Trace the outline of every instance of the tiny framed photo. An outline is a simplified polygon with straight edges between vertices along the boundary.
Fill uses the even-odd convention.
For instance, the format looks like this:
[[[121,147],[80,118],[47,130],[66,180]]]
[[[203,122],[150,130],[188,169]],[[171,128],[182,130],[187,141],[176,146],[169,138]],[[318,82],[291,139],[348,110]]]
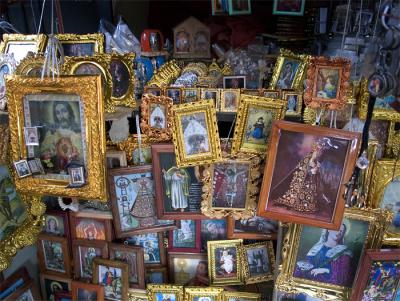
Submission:
[[[216,112],[213,100],[202,100],[194,103],[177,105],[173,107],[174,126],[173,135],[173,140],[175,147],[175,151],[177,167],[185,167],[212,163],[221,160],[221,153],[219,136],[216,118]]]
[[[211,0],[212,11],[212,15],[221,15],[226,14],[226,10],[225,12],[222,2],[222,0]]]
[[[93,261],[93,277],[92,281],[94,284],[98,284],[104,287],[104,300],[117,300],[128,301],[129,275],[129,264],[124,262],[95,258]]]
[[[185,287],[185,300],[190,301],[222,301],[222,294],[224,290],[224,288],[204,287],[201,288],[197,287]]]
[[[187,103],[194,102],[200,99],[200,89],[196,88],[183,88],[183,103]]]
[[[70,212],[70,219],[71,235],[72,239],[102,240],[111,241],[113,237],[112,232],[112,227],[110,219],[113,217],[111,215],[101,214],[88,213],[82,214],[79,212]]]
[[[257,215],[278,220],[337,230],[341,225],[345,203],[344,197],[345,183],[349,181],[354,168],[360,144],[360,134],[341,130],[319,127],[284,121],[275,121],[272,126],[272,136],[261,191]]]
[[[31,279],[26,282],[24,282],[22,286],[17,287],[14,291],[9,294],[7,292],[6,297],[2,296],[2,301],[33,301],[40,300],[40,295],[35,285],[34,281]],[[7,289],[1,292],[3,296]],[[14,287],[10,286],[9,289]]]
[[[140,288],[144,289],[145,287],[144,259],[144,252],[142,247],[136,246],[123,245],[123,244],[110,243],[109,246],[110,259],[124,262],[129,265],[128,271],[129,281],[129,288]]]
[[[240,89],[225,89],[221,90],[221,95],[219,105],[219,110],[222,112],[234,112],[236,113],[238,109],[240,101],[240,97],[241,93],[240,94]]]
[[[149,284],[147,287],[147,292],[148,300],[151,301],[183,301],[184,299],[183,291],[183,286],[174,285],[160,284]]]
[[[246,76],[224,76],[223,79],[223,89],[242,89],[246,88]]]
[[[145,87],[144,90],[144,94],[151,94],[155,96],[161,96],[162,94],[162,90],[160,88],[156,87]]]
[[[39,138],[38,131],[37,127],[24,127],[25,145],[30,146],[38,146],[39,144]]]
[[[164,235],[162,231],[157,233],[150,233],[134,235],[128,238],[125,238],[125,242],[131,245],[139,246],[143,248],[144,254],[144,263],[147,267],[164,266],[166,263],[166,249],[164,246]]]
[[[221,91],[220,89],[202,88],[201,91],[201,99],[213,99],[214,101],[215,106],[219,106],[218,105],[220,101]]]
[[[126,153],[125,151],[111,150],[107,150],[106,154],[107,166],[108,169],[118,168],[123,167],[127,167],[127,160]]]
[[[201,242],[202,250],[207,250],[207,241],[223,240],[227,239],[227,223],[226,219],[208,219],[206,220],[201,220]]]
[[[67,211],[53,210],[47,210],[45,214],[45,224],[43,230],[43,232],[49,234],[58,236],[62,236],[66,237],[69,242],[70,240],[70,231],[68,213]]]
[[[38,158],[33,158],[35,159],[31,159],[27,160],[30,170],[33,175],[38,174],[44,174],[44,169],[41,160]]]
[[[273,245],[271,241],[267,241],[265,242],[242,246],[240,250],[242,252],[244,275],[245,283],[248,284],[268,281],[273,280],[274,274],[275,257],[274,252]]]
[[[100,33],[94,33],[92,34],[83,34],[85,35],[77,34],[57,34],[56,37],[60,42],[65,56],[79,57],[88,56],[92,56],[97,53],[104,53],[104,35]]]
[[[172,252],[168,252],[168,259],[169,281],[177,285],[194,286],[209,286],[209,279],[208,268],[207,255],[203,253]]]
[[[38,238],[38,248],[39,262],[40,270],[47,273],[66,277],[70,277],[70,255],[69,250],[68,243],[66,238],[42,233]]]
[[[241,239],[237,239],[233,240],[211,241],[207,241],[208,267],[210,279],[210,284],[215,285],[242,285],[243,283],[242,258],[240,250],[243,240]]]
[[[229,15],[250,15],[251,13],[251,1],[249,0],[227,0],[228,4],[228,7]]]
[[[261,301],[261,295],[257,293],[239,292],[224,291],[223,294],[223,301],[235,301],[239,300],[244,301]]]
[[[169,87],[165,89],[165,95],[173,100],[173,104],[180,104],[182,101],[182,89],[178,87]]]
[[[157,284],[169,283],[168,282],[168,271],[167,267],[146,267],[145,270],[145,283],[148,284],[152,283]]]
[[[85,282],[76,281],[72,281],[72,301],[76,301],[89,300],[104,301],[104,288],[103,286]]]
[[[108,245],[106,241],[91,241],[83,239],[77,239],[72,241],[72,246],[74,262],[74,274],[77,279],[86,280],[91,280],[93,276],[93,258],[102,258],[107,259],[109,254],[108,249]]]
[[[292,1],[278,0],[274,0],[273,7],[273,14],[278,15],[300,16],[304,16],[305,0],[296,0]]]
[[[27,160],[20,160],[16,162],[14,162],[14,167],[17,174],[19,178],[22,178],[27,177],[32,175],[31,170],[30,172],[29,166]]]
[[[85,184],[85,177],[84,166],[74,167],[70,166],[72,167],[68,167],[68,171],[70,183],[69,186],[72,187],[79,187]]]
[[[246,239],[263,240],[273,240],[277,239],[278,228],[279,226],[278,222],[273,220],[257,216],[254,216],[248,219],[235,220],[233,217],[229,216],[227,219],[227,238],[231,239],[236,238]]]
[[[285,91],[283,92],[282,93],[282,99],[286,101],[287,102],[287,106],[286,110],[285,115],[290,116],[301,116],[302,111],[302,107],[303,97],[302,93]]]
[[[67,277],[63,277],[42,273],[40,273],[40,281],[42,296],[44,300],[55,300],[55,294],[58,292],[67,292],[71,291],[71,279]]]
[[[268,98],[275,99],[279,99],[280,97],[280,92],[279,90],[269,89],[262,89],[261,94],[261,96]]]
[[[383,249],[379,250],[366,250],[361,263],[354,284],[350,300],[352,301],[363,300],[399,300],[400,296],[400,280],[399,276],[400,270],[400,250],[396,249]]]
[[[174,252],[184,252],[195,253],[201,251],[201,242],[200,221],[190,220],[180,220],[180,225],[178,229],[169,231],[169,237],[168,250]]]

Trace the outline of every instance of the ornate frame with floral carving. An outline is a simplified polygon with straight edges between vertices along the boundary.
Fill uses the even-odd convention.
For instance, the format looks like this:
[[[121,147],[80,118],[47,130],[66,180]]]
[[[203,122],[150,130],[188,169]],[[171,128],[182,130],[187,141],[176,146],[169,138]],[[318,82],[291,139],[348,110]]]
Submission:
[[[210,297],[215,301],[222,301],[222,294],[224,290],[223,288],[207,287],[186,287],[184,290],[185,296],[185,300],[188,301],[194,301],[199,299],[202,297]]]
[[[56,34],[55,36],[59,41],[62,44],[87,44],[89,43],[94,44],[93,51],[94,49],[94,54],[99,54],[104,53],[104,36],[102,33],[84,34],[75,34],[67,33],[65,34]]]
[[[127,139],[123,141],[117,143],[116,146],[118,150],[125,151],[129,167],[131,165],[140,165],[140,162],[136,162],[133,154],[135,150],[139,150],[138,135],[134,134]],[[150,158],[144,158],[144,164],[151,164],[152,160],[151,159],[151,143],[154,142],[153,139],[145,135],[141,135],[141,144],[142,154],[144,149],[148,149]]]
[[[0,44],[0,53],[10,53],[8,52],[10,45],[15,44],[35,44],[35,53],[41,53],[45,51],[47,40],[47,36],[44,34],[33,35],[15,34],[3,34],[2,38],[3,40]],[[13,57],[17,60],[15,56]]]
[[[31,177],[19,178],[14,173],[14,178],[17,191],[28,194],[61,196],[86,199],[107,200],[105,165],[106,151],[105,128],[103,109],[101,82],[100,76],[63,76],[55,79],[47,78],[43,79],[15,76],[6,80],[10,122],[11,142],[11,155],[13,162],[29,156],[24,137],[24,130],[26,119],[24,102],[27,95],[44,96],[52,94],[63,95],[73,94],[79,100],[79,104],[82,108],[82,130],[85,134],[84,152],[86,169],[86,185],[75,188],[66,188],[70,180],[50,178],[45,175]]]
[[[43,69],[45,58],[43,54],[32,54],[34,55],[29,55],[22,59],[16,68],[15,73],[15,75],[30,76],[35,77],[39,77],[41,76],[34,73],[34,72],[39,69],[40,71]]]
[[[256,243],[248,245],[245,245],[240,248],[240,252],[242,252],[243,267],[244,273],[244,279],[246,284],[256,283],[268,281],[273,280],[274,276],[275,258],[273,246],[272,241],[267,241],[260,243]],[[257,249],[259,248],[265,248],[267,252],[268,260],[269,260],[268,265],[269,271],[262,275],[252,276],[250,271],[250,267],[249,263],[247,259],[247,251],[253,249]]]
[[[156,295],[160,293],[161,294],[174,294],[176,298],[173,300],[178,301],[183,301],[184,299],[183,286],[174,285],[160,284],[148,284],[147,287],[147,292],[148,300],[151,301],[157,301]]]
[[[173,81],[175,79],[179,76],[181,72],[181,68],[177,64],[176,60],[170,60],[164,64],[159,68],[157,72],[155,72],[153,76],[147,83],[147,87],[153,87],[164,88],[170,85]]]

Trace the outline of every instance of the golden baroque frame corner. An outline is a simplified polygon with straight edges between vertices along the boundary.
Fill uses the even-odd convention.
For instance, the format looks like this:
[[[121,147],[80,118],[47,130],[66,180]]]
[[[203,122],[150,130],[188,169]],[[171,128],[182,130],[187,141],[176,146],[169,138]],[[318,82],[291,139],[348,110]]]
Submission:
[[[202,100],[192,103],[188,103],[177,105],[172,107],[173,117],[173,138],[175,149],[177,167],[185,167],[213,163],[219,161],[222,159],[219,136],[216,117],[216,112],[213,100]],[[189,123],[185,129],[183,128],[182,119],[186,117],[188,123],[193,120],[201,125],[201,129],[206,131],[206,134],[200,134],[204,139],[208,139],[208,148],[201,152],[197,152],[193,148],[188,149],[185,140],[190,137],[184,133],[189,127]],[[199,119],[204,125],[197,121],[196,119]],[[204,114],[204,120],[200,119]],[[194,134],[199,135],[197,130]]]
[[[173,102],[171,98],[164,96],[157,96],[150,94],[144,94],[142,98],[141,107],[141,120],[140,127],[144,134],[155,139],[157,142],[164,141],[168,141],[172,139],[172,110]],[[159,118],[158,125],[151,117],[153,113],[158,115],[154,115],[153,118]],[[159,112],[154,112],[158,109]],[[153,105],[156,107],[153,109]]]
[[[47,40],[47,36],[44,34],[33,35],[15,34],[3,34],[3,40],[0,44],[0,53],[8,53],[9,46],[14,43],[25,44],[32,44],[32,42],[35,42],[35,48],[34,52],[37,53],[41,53],[45,51]],[[15,59],[17,60],[16,56]]]
[[[41,77],[41,72],[43,68],[44,64],[45,58],[43,54],[32,54],[34,55],[29,55],[23,59],[21,61],[16,68],[15,73],[15,75],[29,76],[36,77]],[[38,72],[40,73],[35,73]]]
[[[113,105],[118,106],[124,106],[134,108],[136,107],[136,102],[134,94],[135,85],[134,62],[135,57],[135,53],[129,53],[121,55],[112,52],[110,60],[110,72],[112,77],[113,83],[113,88],[111,96],[111,100]],[[130,78],[126,79],[128,86],[125,93],[120,93],[123,95],[119,95],[117,89],[118,87],[117,82],[115,79],[117,71],[116,67],[118,62],[126,68],[127,74]]]
[[[259,182],[261,179],[261,174],[260,170],[261,166],[261,160],[259,156],[245,154],[241,153],[241,154],[227,156],[220,162],[210,165],[206,165],[203,174],[202,183],[203,181],[203,192],[201,206],[201,210],[204,215],[210,218],[215,218],[220,219],[230,215],[235,219],[248,219],[254,216],[257,205],[257,197],[259,190]],[[248,164],[248,179],[246,193],[246,199],[244,204],[244,208],[213,207],[213,191],[214,173],[215,165],[220,164],[236,164],[234,163],[244,164]]]
[[[283,261],[281,271],[275,283],[275,288],[281,291],[289,293],[304,293],[312,297],[327,300],[345,300],[349,299],[351,291],[351,287],[339,286],[339,285],[294,277],[295,268],[297,261],[297,257],[299,249],[301,234],[304,226],[297,224],[290,224],[287,232],[283,240],[282,251],[282,257]],[[389,212],[380,210],[368,209],[347,208],[343,217],[359,221],[364,221],[369,223],[367,234],[364,241],[363,250],[368,249],[373,249],[381,247],[385,230],[393,217]],[[324,230],[322,228],[310,227],[313,228]]]
[[[56,34],[55,36],[59,41],[62,44],[84,44],[93,43],[94,45],[93,50],[93,54],[97,54],[96,53],[100,54],[104,53],[104,36],[102,33],[84,34],[76,34],[67,33],[63,34]]]
[[[195,301],[196,296],[197,297],[210,297],[215,301],[222,301],[222,294],[224,290],[223,288],[207,287],[185,287],[184,291],[185,295],[185,301]]]
[[[23,158],[28,158],[28,151],[24,137],[24,128],[26,124],[25,102],[27,108],[30,101],[25,98],[31,96],[38,100],[31,100],[39,103],[50,96],[64,97],[71,94],[77,101],[81,114],[75,118],[80,120],[80,127],[82,142],[82,147],[87,175],[86,185],[78,188],[67,188],[69,181],[63,176],[55,177],[43,175],[32,177],[19,178],[14,172],[15,186],[20,193],[61,196],[88,199],[107,200],[105,167],[106,145],[101,83],[100,76],[66,76],[58,77],[54,80],[50,78],[43,79],[17,76],[6,78],[7,94],[9,102],[9,109],[11,144],[11,153],[12,161],[17,161]],[[29,117],[31,112],[28,112]]]
[[[183,286],[176,285],[158,284],[148,284],[147,287],[147,292],[148,300],[151,301],[157,301],[156,294],[160,293],[161,294],[173,294],[176,296],[175,301],[183,301],[184,297]]]
[[[310,55],[300,54],[296,54],[289,50],[285,49],[281,49],[280,54],[277,59],[273,73],[269,88],[273,90],[277,88],[281,72],[284,66],[285,60],[297,61],[299,64],[295,72],[295,76],[292,80],[291,86],[284,89],[303,90],[303,80],[305,77],[306,70],[310,59]]]
[[[146,290],[142,289],[133,289],[131,287],[128,291],[128,300],[131,301],[147,301],[148,299]]]
[[[267,142],[265,146],[260,146],[259,149],[256,149],[244,146],[244,139],[245,133],[250,116],[250,107],[260,108],[262,110],[268,111],[272,112],[272,120],[280,120],[284,118],[286,109],[286,102],[282,100],[275,99],[249,95],[243,94],[241,97],[240,104],[238,110],[235,127],[233,139],[232,153],[235,154],[241,152],[253,154],[263,155],[267,154],[268,144]],[[272,124],[270,124],[268,130],[271,131]]]
[[[161,89],[167,87],[179,76],[181,72],[181,68],[177,64],[176,60],[170,60],[161,66],[158,70],[154,72],[153,76],[147,83],[147,87],[157,87]]]
[[[381,208],[382,204],[384,200],[384,194],[387,187],[395,178],[400,177],[400,166],[396,160],[397,159],[383,159],[375,162],[372,174],[368,199],[368,204],[375,208]],[[400,233],[396,233],[396,232],[389,228],[385,233],[384,238],[384,244],[400,247]],[[389,207],[397,202],[394,199],[392,204],[387,204]],[[400,185],[400,182],[397,183]]]
[[[133,152],[137,149],[139,148],[138,138],[137,134],[134,134],[127,139],[116,144],[116,148],[121,151],[125,151],[127,157],[128,165],[139,165],[139,163],[135,164],[133,156]],[[154,142],[153,139],[149,139],[149,137],[145,135],[141,135],[141,146],[142,150],[151,147],[151,143]],[[146,162],[150,164],[152,163],[150,162]]]

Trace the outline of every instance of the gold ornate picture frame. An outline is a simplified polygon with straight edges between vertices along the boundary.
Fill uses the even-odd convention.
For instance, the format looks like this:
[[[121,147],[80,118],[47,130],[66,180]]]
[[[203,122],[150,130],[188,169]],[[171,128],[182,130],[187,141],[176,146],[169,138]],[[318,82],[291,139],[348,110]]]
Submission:
[[[99,54],[104,53],[104,36],[102,33],[84,34],[75,34],[68,33],[64,34],[56,34],[55,36],[59,41],[63,47],[64,55],[73,57],[76,56],[92,56],[95,54]]]
[[[129,301],[147,301],[148,299],[147,295],[147,291],[143,289],[131,289],[131,287],[128,291],[128,295]]]
[[[216,301],[222,301],[222,294],[224,290],[223,288],[205,287],[185,287],[184,291],[185,297],[184,295],[185,301],[196,301],[202,298],[202,297],[211,298],[211,300]]]
[[[207,241],[208,263],[208,268],[210,283],[212,285],[240,285],[244,284],[243,280],[243,276],[242,255],[240,251],[243,241],[242,239],[238,239],[234,240]]]
[[[280,54],[277,59],[271,80],[269,89],[284,89],[303,90],[303,80],[305,76],[306,69],[309,62],[310,56],[301,54],[296,54],[286,49],[281,49]]]
[[[215,218],[219,219],[227,216],[231,216],[236,219],[246,219],[253,216],[257,206],[257,197],[259,190],[259,183],[261,175],[260,170],[261,159],[257,155],[239,154],[236,156],[232,155],[225,158],[220,162],[206,166],[203,175],[203,194],[201,206],[201,210],[203,214],[210,218]]]
[[[183,286],[176,285],[158,284],[148,284],[147,287],[147,293],[148,299],[149,301],[168,300],[168,299],[178,301],[183,301],[184,299],[184,293]],[[167,298],[171,296],[172,294],[175,298]]]
[[[23,59],[20,62],[16,68],[15,73],[15,75],[29,76],[34,77],[41,77],[41,75],[45,60],[45,58],[43,54],[31,54],[33,55],[28,55]]]
[[[45,51],[47,40],[47,36],[44,34],[35,35],[13,34],[3,34],[2,39],[4,40],[0,44],[0,53],[8,54],[9,53],[13,53],[16,61],[18,63],[30,52],[37,53],[41,53]]]
[[[380,210],[347,208],[340,231],[333,231],[315,227],[290,224],[288,231],[283,241],[282,252],[282,270],[277,279],[275,285],[275,289],[289,293],[305,293],[312,297],[327,300],[347,300],[350,296],[351,290],[362,255],[365,249],[371,249],[380,248],[385,230],[391,219],[391,213]],[[335,246],[330,246],[327,255],[327,264],[321,269],[318,260],[314,265],[312,259],[318,255],[328,239],[333,242]]]
[[[223,301],[232,301],[240,299],[240,300],[247,301],[261,301],[261,294],[256,293],[240,292],[236,292],[224,291],[223,294]]]
[[[106,187],[105,163],[106,153],[105,132],[102,96],[101,81],[100,76],[63,76],[55,79],[45,78],[46,79],[15,76],[6,80],[7,94],[9,105],[9,110],[11,141],[11,157],[13,162],[18,161],[22,158],[39,158],[45,168],[45,174],[37,175],[31,177],[19,178],[14,174],[15,184],[18,192],[40,195],[51,195],[86,199],[107,200]],[[86,173],[86,183],[83,187],[67,188],[69,181],[66,169],[72,157],[77,162],[83,163]],[[32,127],[37,127],[39,134],[39,146],[26,146],[24,132],[25,126]]]
[[[221,154],[220,143],[216,117],[216,113],[213,100],[203,100],[193,103],[177,105],[172,107],[174,125],[173,132],[173,139],[175,147],[176,161],[178,167],[184,167],[212,163],[222,160]]]
[[[241,90],[239,89],[221,89],[221,92],[220,99],[218,107],[220,112],[231,112],[235,113],[237,112],[239,107],[241,94]]]
[[[275,257],[274,252],[272,241],[265,241],[267,242],[258,243],[247,245],[242,246],[240,250],[242,253],[244,276],[245,283],[248,284],[269,281],[273,280],[274,276]]]
[[[141,129],[145,135],[154,139],[159,142],[164,141],[168,141],[172,139],[172,130],[173,126],[172,121],[172,110],[173,102],[171,98],[164,96],[155,96],[151,94],[144,94],[142,98],[141,107],[141,121],[140,125]]]
[[[307,81],[306,79],[307,86],[303,97],[304,99],[305,105],[314,108],[325,108],[329,110],[341,110],[345,105],[347,101],[347,91],[349,87],[350,69],[350,61],[344,58],[337,57],[333,58],[324,57],[312,57],[307,71]]]
[[[394,217],[392,222],[389,226],[384,236],[384,244],[400,247],[400,214],[399,210],[400,208],[398,199],[400,188],[400,166],[395,159],[383,159],[375,162],[370,182],[370,187],[368,199],[368,203],[374,208],[379,208],[388,210],[394,213]]]
[[[235,154],[240,152],[254,154],[265,155],[268,149],[268,143],[270,139],[270,135],[272,126],[272,121],[283,119],[286,109],[286,102],[269,98],[247,95],[242,95],[236,121],[234,133],[234,140],[232,149],[232,153]]]

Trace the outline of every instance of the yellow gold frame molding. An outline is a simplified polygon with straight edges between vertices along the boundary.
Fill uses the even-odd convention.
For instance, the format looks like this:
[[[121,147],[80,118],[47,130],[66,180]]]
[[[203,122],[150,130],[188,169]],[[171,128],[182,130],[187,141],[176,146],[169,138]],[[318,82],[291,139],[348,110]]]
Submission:
[[[166,294],[175,294],[176,298],[175,297],[175,301],[183,301],[184,299],[184,295],[183,286],[176,285],[158,284],[148,284],[147,287],[147,292],[148,300],[151,301],[157,301],[156,295],[157,293]]]
[[[85,140],[87,182],[85,186],[77,188],[65,188],[70,183],[64,180],[46,179],[44,176],[40,177],[31,177],[19,178],[14,172],[15,185],[18,191],[22,193],[41,195],[49,195],[69,197],[75,197],[83,199],[107,200],[105,167],[106,147],[104,117],[102,98],[101,80],[100,76],[65,76],[59,77],[54,80],[47,78],[43,79],[17,76],[6,78],[7,95],[9,103],[9,117],[11,141],[11,153],[12,161],[17,161],[28,156],[24,136],[25,117],[24,112],[24,100],[27,95],[48,94],[71,94],[76,95],[80,98],[79,102],[83,109],[83,113],[81,117],[83,120],[86,139]]]
[[[210,297],[215,301],[222,301],[222,294],[224,290],[223,288],[205,287],[185,287],[184,291],[185,295],[185,301],[195,301],[196,296],[197,297]]]
[[[94,45],[94,54],[97,53],[104,53],[104,35],[101,33],[85,34],[81,35],[77,34],[65,33],[67,34],[56,34],[55,36],[59,41],[62,44],[80,44],[93,43]]]
[[[22,59],[16,68],[15,73],[15,75],[29,76],[34,77],[41,77],[41,75],[33,74],[31,74],[31,72],[38,69],[41,71],[43,68],[45,60],[45,58],[43,54],[32,54],[34,55],[29,55]]]
[[[229,301],[232,299],[239,299],[245,301],[261,301],[261,294],[256,293],[240,292],[232,292],[227,291],[223,292],[223,301]]]
[[[44,34],[35,35],[13,34],[3,34],[3,40],[0,44],[0,53],[8,53],[7,51],[10,44],[16,43],[21,44],[31,44],[32,42],[36,42],[36,44],[35,53],[39,53],[44,52],[46,46],[47,40],[47,36]]]
[[[266,241],[264,242],[251,244],[242,246],[240,250],[242,253],[243,264],[244,274],[245,283],[248,284],[269,281],[273,280],[274,276],[275,258],[273,246],[272,241]],[[270,269],[271,269],[267,275],[255,276],[251,276],[250,270],[249,263],[247,259],[247,250],[256,249],[256,248],[265,247],[267,250],[267,257],[268,255]]]

